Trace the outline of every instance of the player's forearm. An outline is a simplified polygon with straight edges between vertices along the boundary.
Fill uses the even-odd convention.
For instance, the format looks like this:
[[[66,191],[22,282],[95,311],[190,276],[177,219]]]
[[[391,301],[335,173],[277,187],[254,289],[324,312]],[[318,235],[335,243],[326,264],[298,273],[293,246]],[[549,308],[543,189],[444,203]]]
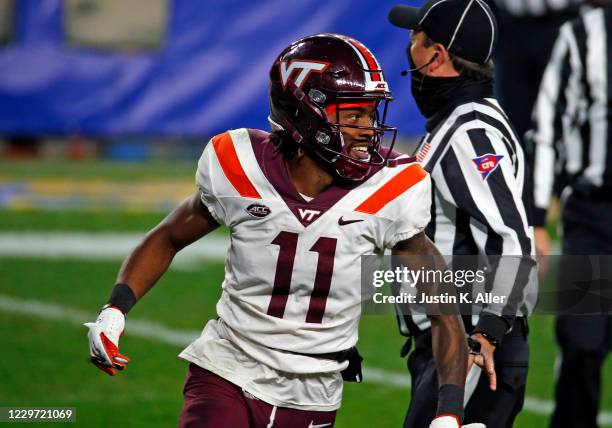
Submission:
[[[432,333],[432,349],[436,365],[439,389],[438,390],[438,403],[436,411],[436,416],[447,415],[455,415],[459,420],[463,420],[464,412],[463,406],[464,398],[464,390],[467,371],[468,354],[463,324],[459,315],[439,315],[430,317]]]
[[[437,369],[439,385],[451,384],[456,385],[462,388],[464,387],[467,370],[468,351],[465,336],[465,332],[462,320],[459,315],[437,315],[430,317],[432,333],[432,347]]]
[[[138,299],[148,292],[165,272],[178,251],[170,238],[170,234],[163,229],[164,228],[159,226],[149,233],[145,238],[130,254],[125,260],[121,268],[117,277],[117,283],[123,283],[128,285],[132,290],[136,298]]]
[[[462,419],[463,413],[463,394],[467,370],[468,353],[464,327],[457,304],[429,304],[426,308],[431,322],[432,348],[437,370],[439,390],[437,415],[452,414]],[[411,239],[400,243],[394,249],[393,254],[400,257],[403,264],[407,266],[412,270],[424,269],[434,271],[442,271],[446,270],[444,261],[436,247],[424,234],[419,234]],[[418,291],[431,296],[440,295],[444,293],[453,294],[456,290],[452,286],[449,290],[436,281],[429,283],[421,283],[417,284]]]
[[[177,252],[210,232],[219,226],[201,202],[199,191],[195,193],[185,200],[157,226],[152,230],[124,261],[117,278],[117,283],[127,284],[137,299],[143,296],[159,279],[166,271]]]

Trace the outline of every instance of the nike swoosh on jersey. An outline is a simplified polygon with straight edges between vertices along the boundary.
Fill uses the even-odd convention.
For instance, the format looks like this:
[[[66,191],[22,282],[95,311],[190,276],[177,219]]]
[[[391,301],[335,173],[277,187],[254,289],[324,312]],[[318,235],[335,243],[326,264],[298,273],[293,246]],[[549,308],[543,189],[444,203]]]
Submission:
[[[363,221],[363,219],[345,220],[344,221],[343,217],[340,217],[338,221],[338,224],[341,226],[350,224]]]
[[[309,428],[321,428],[326,427],[331,425],[331,423],[319,424],[313,424],[314,420],[313,422],[312,420],[308,427]]]

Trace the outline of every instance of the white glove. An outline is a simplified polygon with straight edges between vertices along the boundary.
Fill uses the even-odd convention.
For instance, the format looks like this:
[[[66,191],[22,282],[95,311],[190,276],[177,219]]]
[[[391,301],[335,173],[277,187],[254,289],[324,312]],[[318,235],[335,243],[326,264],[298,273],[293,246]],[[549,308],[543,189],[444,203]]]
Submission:
[[[129,358],[123,355],[119,354],[118,345],[119,339],[123,333],[125,325],[125,316],[118,308],[112,307],[107,307],[101,311],[95,323],[85,323],[84,325],[89,328],[88,334],[90,354],[92,363],[105,372],[112,376],[116,375],[115,369],[120,370],[124,370],[127,363],[129,363]]]
[[[448,415],[442,415],[444,416],[439,416],[434,419],[430,424],[430,428],[487,428],[484,424],[479,423],[475,423],[462,426],[459,421],[457,417]]]

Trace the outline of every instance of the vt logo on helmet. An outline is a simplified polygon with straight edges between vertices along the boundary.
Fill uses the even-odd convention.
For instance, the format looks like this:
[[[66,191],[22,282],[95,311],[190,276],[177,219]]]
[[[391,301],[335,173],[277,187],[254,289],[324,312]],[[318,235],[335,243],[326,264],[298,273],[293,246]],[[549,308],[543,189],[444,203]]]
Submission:
[[[396,128],[385,125],[388,102],[393,99],[378,61],[366,47],[355,39],[337,34],[326,33],[306,37],[293,43],[278,56],[270,70],[270,121],[274,130],[300,147],[325,170],[344,179],[360,180],[366,177],[373,166],[386,165],[389,149],[385,157],[381,152],[383,137],[389,134],[391,149],[395,141]],[[341,123],[342,110],[362,109],[372,112],[364,123]],[[348,136],[357,136],[358,142],[347,140]]]
[[[310,61],[290,60],[292,61],[280,61],[280,67],[281,81],[285,90],[289,79],[292,74],[297,74],[295,81],[295,85],[300,89],[311,72],[322,73],[329,65],[329,63]]]

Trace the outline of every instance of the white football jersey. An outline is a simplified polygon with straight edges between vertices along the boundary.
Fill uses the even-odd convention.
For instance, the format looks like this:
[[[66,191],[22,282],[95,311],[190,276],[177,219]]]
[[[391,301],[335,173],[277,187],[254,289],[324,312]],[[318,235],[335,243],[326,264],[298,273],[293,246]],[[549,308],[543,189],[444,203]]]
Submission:
[[[342,385],[339,373],[348,364],[306,355],[343,351],[356,345],[362,298],[360,258],[364,255],[382,254],[385,249],[422,231],[430,220],[431,189],[429,175],[416,163],[374,169],[365,180],[357,183],[333,185],[308,202],[298,193],[289,177],[285,162],[263,131],[240,129],[215,136],[206,147],[199,162],[196,181],[203,202],[217,222],[229,226],[231,241],[226,262],[222,296],[216,306],[219,320],[211,321],[201,336],[184,351],[180,356],[216,373],[271,404],[315,410],[330,410],[339,407]],[[290,389],[278,386],[278,382],[257,381],[257,377],[270,378],[270,369],[286,379],[299,374],[303,379]],[[266,365],[255,369],[245,369],[245,358]],[[227,354],[229,347],[242,354],[234,358]]]

